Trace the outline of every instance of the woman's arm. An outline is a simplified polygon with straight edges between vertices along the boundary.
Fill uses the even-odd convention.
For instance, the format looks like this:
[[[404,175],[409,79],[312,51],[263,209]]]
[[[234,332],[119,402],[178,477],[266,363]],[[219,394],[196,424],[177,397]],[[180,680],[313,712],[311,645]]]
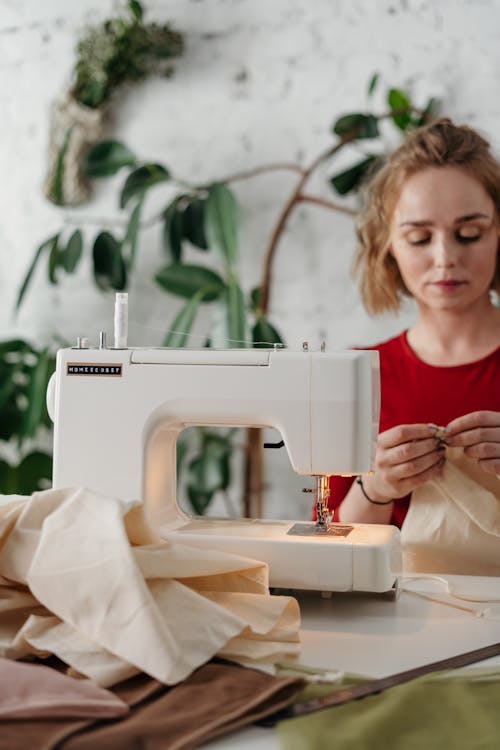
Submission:
[[[391,518],[394,499],[406,496],[419,486],[439,473],[444,462],[442,441],[436,435],[436,426],[427,424],[398,425],[378,436],[374,470],[372,474],[362,475],[362,485],[354,483],[344,499],[339,509],[339,518],[342,522],[389,523]]]

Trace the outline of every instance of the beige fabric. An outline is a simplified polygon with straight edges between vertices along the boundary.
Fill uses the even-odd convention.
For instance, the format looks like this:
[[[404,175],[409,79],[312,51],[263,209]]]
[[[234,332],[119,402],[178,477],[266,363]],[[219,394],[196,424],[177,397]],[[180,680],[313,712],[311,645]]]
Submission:
[[[107,687],[141,670],[167,684],[177,683],[217,653],[245,661],[298,653],[300,617],[297,602],[289,597],[271,596],[268,591],[268,572],[266,564],[216,551],[200,550],[169,542],[146,544],[146,526],[139,502],[99,496],[82,488],[42,491],[29,498],[0,497],[0,584],[2,617],[0,655],[16,658],[53,653],[68,664],[74,673],[80,673]]]
[[[446,452],[446,461],[441,475],[422,486],[413,492],[408,513],[402,527],[401,540],[403,547],[403,567],[405,571],[420,572],[451,573],[469,575],[500,576],[500,480],[496,477],[485,473],[476,462],[466,457],[462,449],[448,448]]]

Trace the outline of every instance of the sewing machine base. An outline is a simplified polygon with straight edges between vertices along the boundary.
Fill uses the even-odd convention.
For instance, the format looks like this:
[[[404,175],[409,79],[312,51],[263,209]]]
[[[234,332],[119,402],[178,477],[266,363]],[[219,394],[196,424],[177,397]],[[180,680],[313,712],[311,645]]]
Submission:
[[[293,521],[277,521],[254,519],[213,518],[186,517],[162,526],[158,529],[161,537],[172,542],[183,543],[207,549],[218,550],[266,562],[269,567],[269,585],[274,588],[282,588],[327,591],[365,591],[382,593],[392,589],[401,570],[400,533],[394,526],[380,525],[351,524],[348,534],[344,524],[331,524],[332,533],[318,533],[314,531],[315,524],[306,522],[298,524],[301,528],[310,527],[312,533],[290,534],[290,530],[297,526]],[[342,533],[334,533],[337,525]]]

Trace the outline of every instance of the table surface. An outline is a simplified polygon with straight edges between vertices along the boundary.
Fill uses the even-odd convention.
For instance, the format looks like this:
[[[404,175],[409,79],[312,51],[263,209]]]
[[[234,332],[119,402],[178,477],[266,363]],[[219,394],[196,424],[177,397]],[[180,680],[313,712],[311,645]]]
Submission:
[[[318,592],[289,592],[299,600],[302,616],[302,653],[296,664],[323,669],[339,670],[378,678],[417,667],[500,641],[500,578],[446,575],[439,578],[448,582],[452,592],[463,596],[487,600],[483,602],[464,601],[446,594],[446,586],[439,580],[429,577],[408,576],[403,579],[399,596],[391,599],[384,595],[352,593],[332,594],[331,598],[323,598]],[[259,750],[279,750],[278,738],[272,729],[250,727],[206,744],[210,750],[251,750],[259,742]],[[481,663],[485,665],[500,665],[500,655]],[[410,592],[406,588],[440,600],[434,601]]]

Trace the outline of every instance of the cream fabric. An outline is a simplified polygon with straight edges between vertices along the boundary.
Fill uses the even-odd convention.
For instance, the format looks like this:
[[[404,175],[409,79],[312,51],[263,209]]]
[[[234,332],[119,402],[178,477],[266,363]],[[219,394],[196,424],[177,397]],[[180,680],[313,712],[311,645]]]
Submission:
[[[28,498],[0,495],[0,655],[18,659],[29,654],[55,654],[70,666],[74,673],[80,673],[107,687],[141,670],[167,684],[177,683],[217,653],[246,661],[299,653],[300,613],[295,599],[269,595],[267,566],[263,563],[216,551],[209,551],[170,542],[155,543],[154,534],[148,534],[141,503],[100,496],[81,488],[41,491]]]
[[[485,473],[476,462],[466,457],[462,449],[446,448],[446,460],[441,475],[423,485],[413,492],[408,513],[402,526],[401,539],[403,550],[403,570],[417,572],[451,573],[469,575],[500,576],[500,480],[496,477]]]

